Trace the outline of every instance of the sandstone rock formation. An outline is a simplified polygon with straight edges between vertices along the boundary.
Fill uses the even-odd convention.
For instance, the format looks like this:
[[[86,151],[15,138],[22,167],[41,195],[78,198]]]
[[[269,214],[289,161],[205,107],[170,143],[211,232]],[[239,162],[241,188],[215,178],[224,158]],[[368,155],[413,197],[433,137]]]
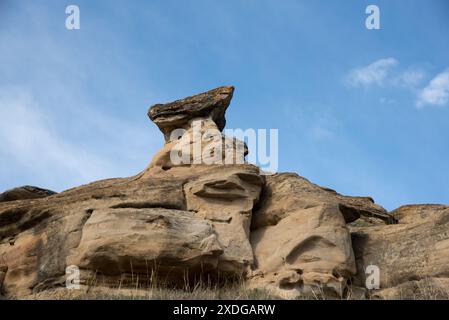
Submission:
[[[0,292],[8,297],[20,297],[54,288],[64,288],[66,281],[66,267],[74,265],[80,268],[80,284],[92,286],[127,287],[150,284],[155,280],[179,287],[200,281],[243,280],[251,287],[267,289],[282,297],[293,298],[318,288],[335,296],[343,296],[350,285],[364,288],[367,264],[376,264],[381,270],[381,287],[372,296],[382,298],[413,297],[420,285],[430,283],[442,290],[448,289],[449,260],[449,207],[435,205],[407,206],[389,213],[370,198],[343,196],[332,190],[314,184],[296,174],[286,173],[264,176],[257,167],[243,161],[248,151],[244,143],[224,135],[225,115],[234,91],[234,87],[221,87],[201,94],[166,104],[157,104],[150,108],[148,114],[164,135],[165,145],[153,158],[148,167],[133,177],[98,181],[56,194],[42,189],[26,187],[11,190],[0,195]]]
[[[370,198],[352,197],[342,196],[332,190],[318,186],[295,174],[284,173],[266,177],[262,200],[253,215],[251,238],[251,242],[256,260],[254,275],[251,280],[256,286],[265,285],[274,289],[280,295],[286,297],[294,297],[315,286],[322,286],[324,290],[336,292],[338,295],[342,295],[348,279],[356,273],[356,268],[349,229],[346,224],[359,218],[361,214],[388,220],[389,216],[383,208],[375,204]]]
[[[149,109],[148,115],[164,134],[165,144],[163,148],[157,152],[150,164],[143,174],[143,178],[153,176],[168,170],[175,166],[189,166],[193,164],[205,164],[209,165],[218,164],[244,164],[244,157],[248,152],[245,144],[232,138],[224,136],[221,132],[226,124],[225,112],[231,100],[234,91],[234,87],[221,87],[204,93],[166,104],[156,104]]]
[[[362,286],[365,282],[365,275],[364,268],[371,264],[378,266],[380,271],[380,290],[374,295],[381,298],[412,298],[424,293],[417,292],[421,289],[419,281],[425,281],[433,283],[433,290],[440,290],[449,293],[449,207],[441,205],[408,205],[395,210],[391,213],[399,223],[385,226],[352,227],[352,238],[354,251],[357,263],[358,273],[354,280],[354,284]]]
[[[50,190],[40,188],[32,186],[22,186],[8,190],[0,194],[0,202],[4,202],[18,200],[31,199],[42,198],[50,196],[57,193]]]

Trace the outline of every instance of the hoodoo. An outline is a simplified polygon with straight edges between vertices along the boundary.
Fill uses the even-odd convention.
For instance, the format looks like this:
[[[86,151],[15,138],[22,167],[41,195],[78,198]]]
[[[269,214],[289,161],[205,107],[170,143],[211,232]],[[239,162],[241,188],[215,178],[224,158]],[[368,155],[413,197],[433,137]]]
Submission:
[[[438,205],[405,206],[389,213],[369,197],[344,196],[328,188],[319,186],[294,173],[282,173],[264,176],[256,166],[245,162],[226,163],[218,162],[203,163],[193,151],[196,136],[191,126],[194,121],[201,123],[201,130],[218,132],[223,151],[241,152],[241,143],[222,134],[226,123],[225,114],[233,95],[234,87],[222,87],[170,103],[153,105],[148,112],[149,117],[162,131],[165,144],[142,172],[132,177],[101,180],[56,194],[37,188],[19,189],[0,195],[0,289],[3,296],[21,298],[37,293],[65,290],[67,266],[80,268],[80,286],[125,287],[145,286],[157,279],[174,286],[205,280],[214,281],[239,279],[245,281],[248,287],[265,289],[280,297],[291,298],[307,294],[317,289],[335,296],[345,295],[349,291],[367,294],[364,269],[372,263],[380,268],[380,290],[371,291],[371,297],[413,297],[420,282],[429,281],[442,290],[449,290],[449,207]],[[190,150],[186,155],[191,162],[176,163],[171,155],[179,149]],[[204,151],[214,141],[201,138],[199,142]],[[244,148],[243,155],[250,151]]]

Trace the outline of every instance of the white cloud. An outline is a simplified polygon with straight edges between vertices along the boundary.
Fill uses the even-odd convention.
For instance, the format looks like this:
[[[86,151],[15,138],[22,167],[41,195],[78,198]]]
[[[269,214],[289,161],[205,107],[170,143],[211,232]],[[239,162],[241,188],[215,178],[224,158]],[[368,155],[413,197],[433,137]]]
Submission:
[[[384,58],[376,61],[366,66],[354,69],[350,72],[347,79],[350,85],[355,86],[362,86],[379,85],[379,86],[383,85],[386,79],[391,68],[398,64],[397,60],[393,58]]]
[[[83,36],[73,38],[74,32],[65,30],[63,17],[62,29],[54,28],[51,17],[55,11],[31,2],[19,5],[14,14],[18,20],[26,19],[26,24],[6,24],[0,31],[0,42],[9,44],[0,48],[0,191],[25,184],[31,184],[59,191],[98,179],[132,175],[144,168],[163,141],[162,135],[146,116],[146,102],[161,101],[151,93],[153,85],[148,81],[142,85],[138,80],[141,71],[129,64],[129,56],[117,40],[113,31],[104,27],[101,21],[92,22],[91,28],[101,30],[102,45]]]
[[[33,95],[24,88],[0,87],[0,158],[2,165],[0,169],[0,191],[21,184],[32,184],[53,189],[58,191],[103,178],[107,178],[133,174],[141,170],[150,159],[152,149],[156,149],[148,132],[152,130],[135,126],[125,121],[101,114],[94,110],[84,109],[84,115],[71,114],[63,120],[42,108]],[[73,137],[68,136],[64,130],[64,124],[73,121],[80,124],[78,131],[74,132]],[[14,185],[7,181],[7,177],[14,177]],[[137,163],[142,163],[140,167],[132,167]]]
[[[2,95],[0,97],[0,117],[1,121],[0,132],[0,153],[4,161],[19,168],[25,172],[33,173],[33,177],[63,176],[69,180],[83,181],[89,178],[101,176],[108,170],[109,163],[75,145],[65,141],[53,130],[49,116],[41,112],[39,106],[35,104],[29,95],[21,94],[12,98]]]
[[[425,72],[423,70],[417,69],[410,69],[405,71],[395,78],[393,81],[394,84],[409,88],[413,88],[417,86],[423,80],[425,76]]]
[[[448,103],[449,99],[449,69],[448,69],[438,74],[432,79],[428,85],[419,92],[418,97],[416,104],[420,108],[429,105],[442,106]]]

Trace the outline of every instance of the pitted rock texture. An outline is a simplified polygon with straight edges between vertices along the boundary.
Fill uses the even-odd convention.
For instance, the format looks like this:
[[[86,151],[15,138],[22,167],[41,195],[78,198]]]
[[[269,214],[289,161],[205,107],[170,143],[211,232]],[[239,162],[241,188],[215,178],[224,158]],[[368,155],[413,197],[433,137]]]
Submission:
[[[80,283],[87,286],[130,287],[153,284],[155,278],[177,286],[208,280],[220,285],[222,280],[243,279],[248,286],[267,289],[282,297],[291,298],[313,291],[317,287],[336,296],[342,296],[350,283],[363,288],[366,276],[364,270],[368,263],[378,265],[381,272],[381,287],[371,295],[380,298],[413,297],[423,283],[430,283],[443,290],[447,289],[449,270],[448,207],[437,205],[406,206],[389,213],[370,198],[343,196],[330,189],[318,186],[293,173],[262,175],[258,167],[245,162],[244,157],[248,152],[244,144],[221,134],[225,124],[225,112],[233,95],[234,87],[222,87],[167,104],[157,104],[147,113],[164,134],[165,145],[153,158],[148,167],[133,177],[101,180],[56,194],[37,188],[19,188],[0,195],[0,249],[0,294],[10,298],[22,298],[66,285],[66,268],[75,265],[80,269]],[[187,163],[174,163],[172,151],[184,153]],[[196,144],[206,153],[197,154],[194,150]],[[219,161],[228,154],[233,163]],[[192,129],[195,123],[200,125],[199,132]],[[177,128],[178,136],[171,134]],[[209,132],[215,132],[211,140]]]

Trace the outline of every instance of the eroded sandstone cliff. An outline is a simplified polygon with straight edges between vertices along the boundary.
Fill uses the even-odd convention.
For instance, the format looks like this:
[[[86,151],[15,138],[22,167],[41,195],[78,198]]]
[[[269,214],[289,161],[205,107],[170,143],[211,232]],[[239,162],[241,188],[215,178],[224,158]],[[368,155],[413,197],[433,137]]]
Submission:
[[[233,95],[234,87],[221,87],[205,93],[166,104],[159,104],[150,108],[148,115],[164,134],[165,144],[145,170],[133,177],[98,181],[56,194],[46,190],[27,187],[6,192],[0,196],[0,290],[4,296],[21,298],[30,294],[66,285],[66,267],[74,265],[80,269],[81,285],[124,287],[140,282],[143,286],[157,279],[181,287],[185,282],[233,280],[242,279],[251,287],[267,289],[282,297],[292,298],[318,288],[337,296],[343,295],[349,286],[365,287],[365,268],[372,263],[380,268],[380,288],[374,295],[389,298],[412,297],[417,282],[430,278],[445,290],[449,288],[449,207],[433,205],[407,206],[389,213],[370,198],[343,196],[332,190],[318,186],[292,172],[264,176],[256,166],[240,161],[249,152],[244,144],[221,133],[225,125],[225,113]],[[211,131],[218,132],[213,139],[200,139],[202,151],[218,140],[222,146],[219,156],[210,152],[207,165],[194,153],[195,133],[192,129],[193,122],[201,125],[200,132]],[[182,163],[173,162],[172,151],[188,150]],[[224,164],[220,159],[230,155],[232,164]]]

